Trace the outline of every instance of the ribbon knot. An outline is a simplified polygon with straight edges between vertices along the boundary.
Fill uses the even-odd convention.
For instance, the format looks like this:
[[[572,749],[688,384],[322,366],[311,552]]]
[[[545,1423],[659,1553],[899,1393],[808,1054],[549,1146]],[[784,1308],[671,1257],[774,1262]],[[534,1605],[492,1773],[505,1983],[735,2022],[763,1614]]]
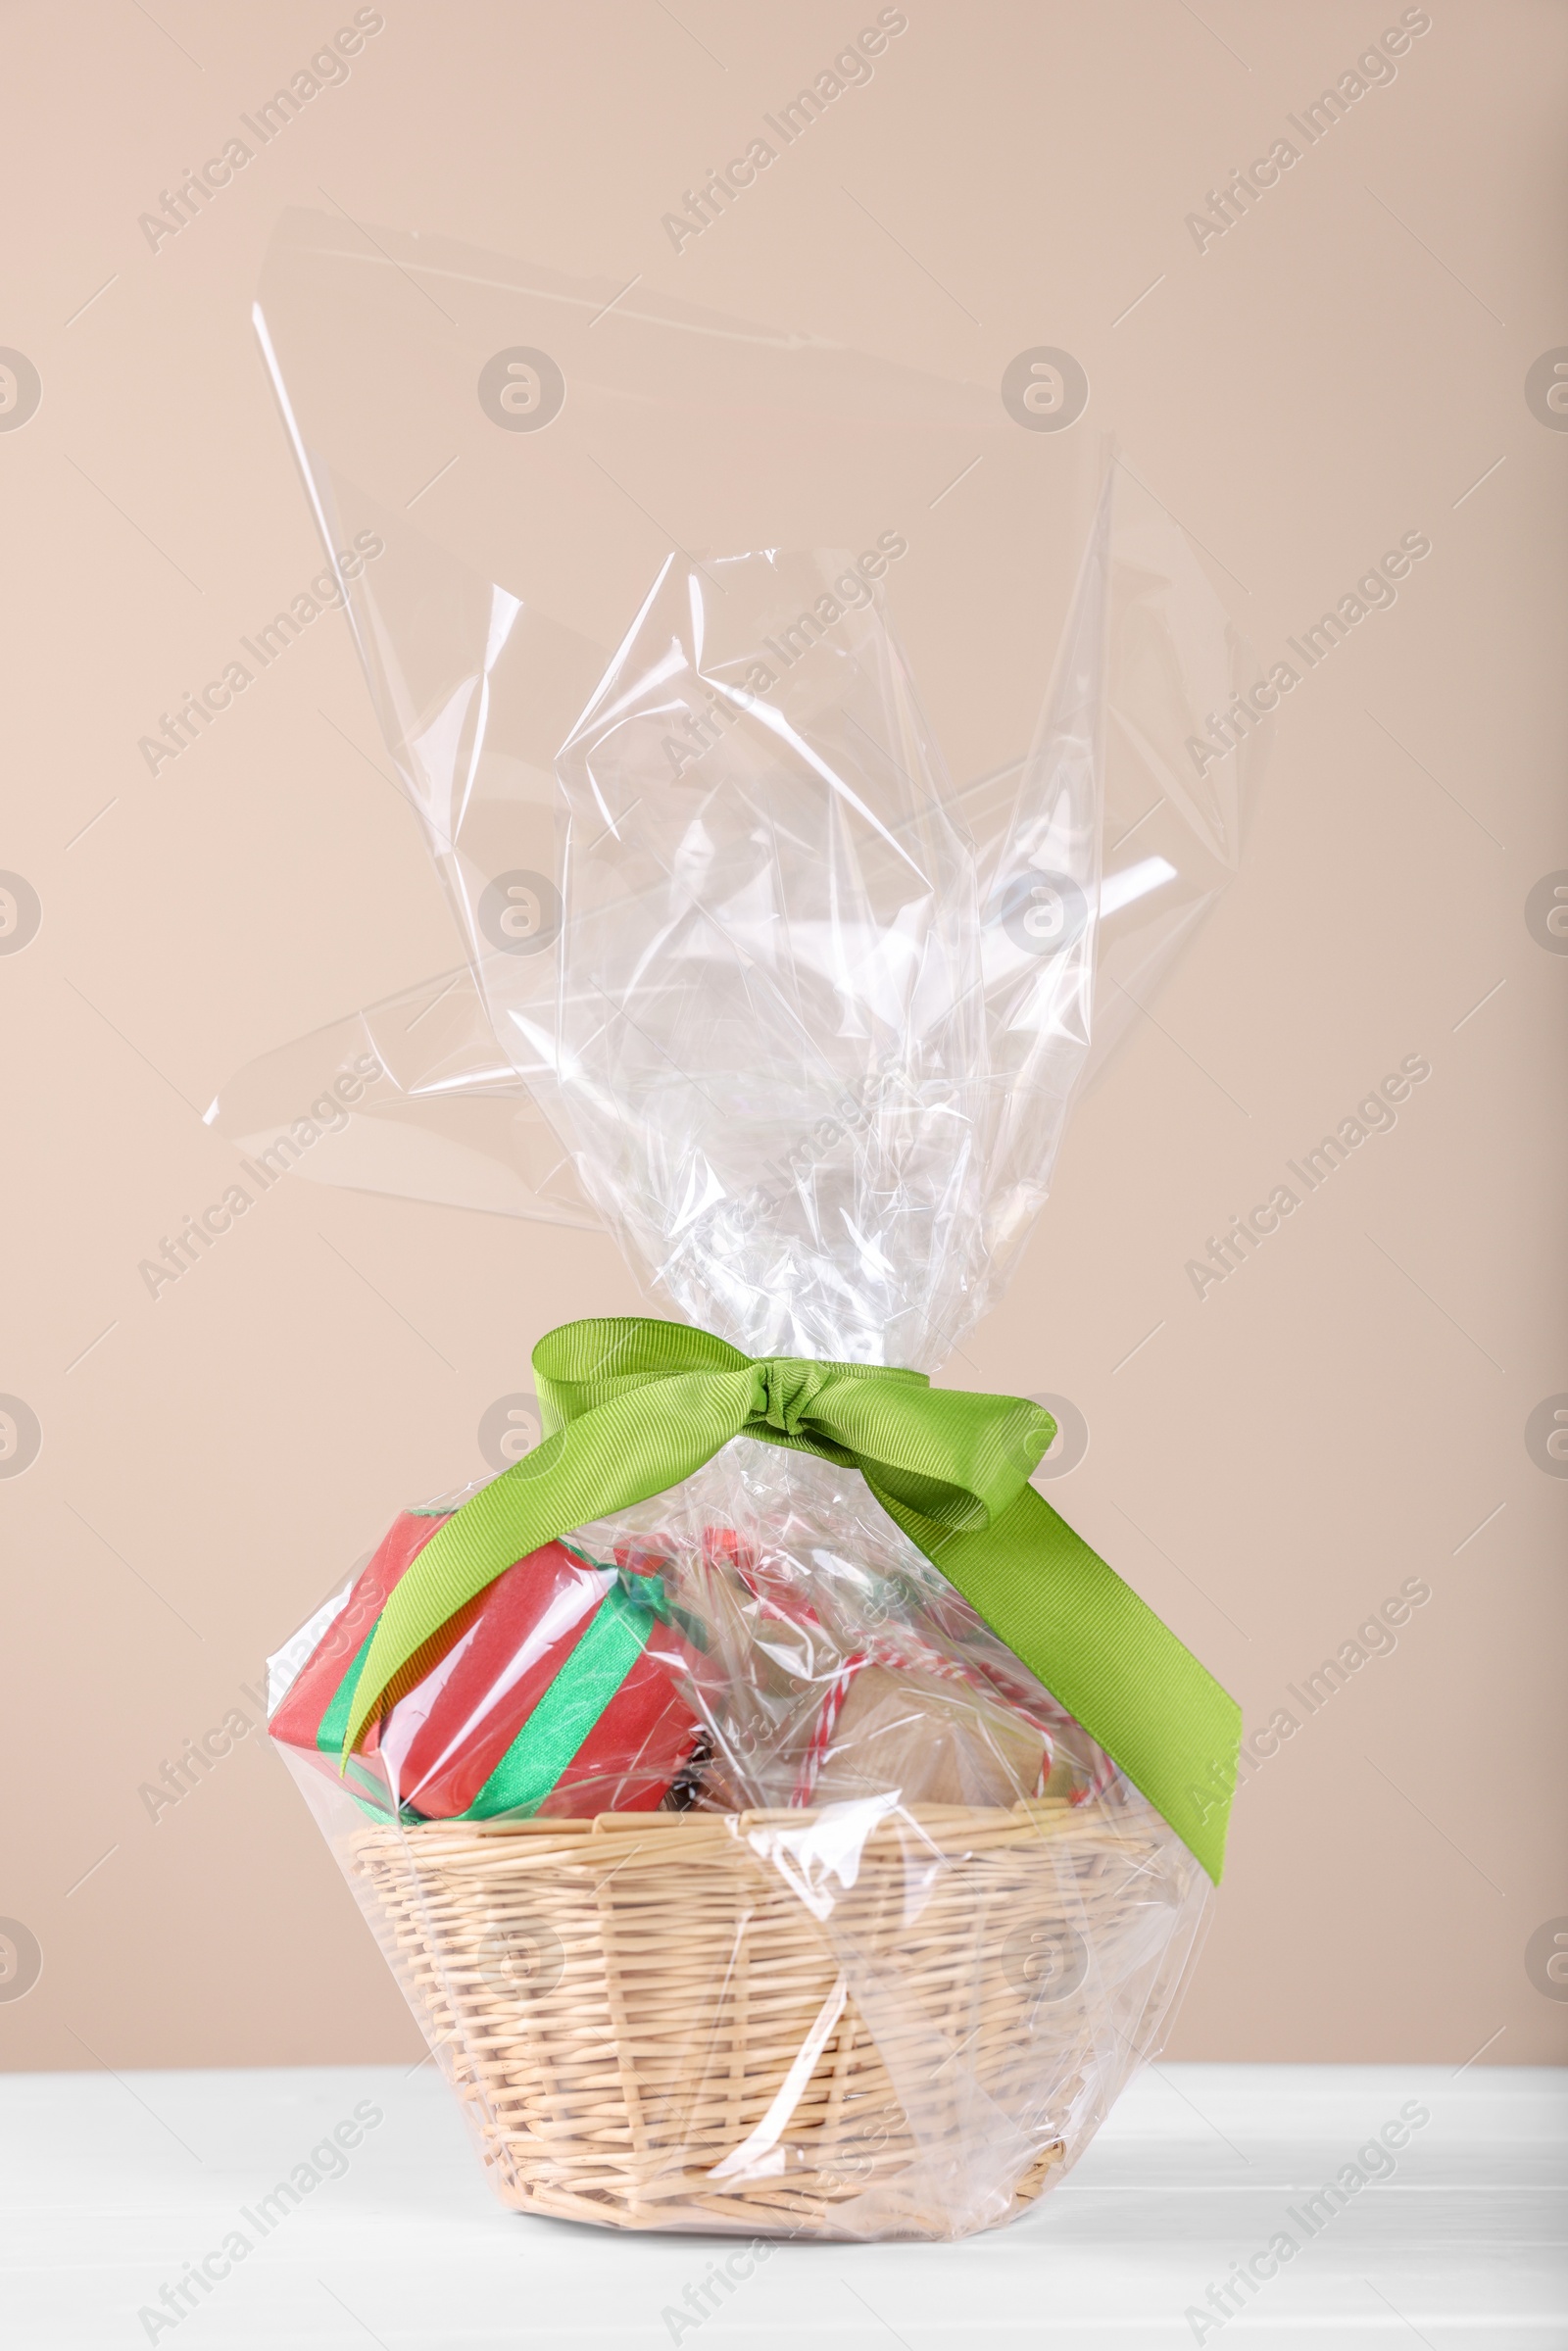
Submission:
[[[830,1366],[808,1359],[776,1357],[756,1360],[752,1367],[752,1419],[763,1422],[771,1430],[795,1440],[801,1437],[812,1406],[830,1378]]]
[[[545,1544],[678,1486],[740,1435],[818,1456],[863,1476],[870,1508],[882,1508],[1175,1829],[1210,1876],[1219,1878],[1240,1740],[1240,1710],[1177,1639],[1027,1482],[1055,1431],[1050,1414],[1026,1399],[932,1388],[924,1373],[885,1366],[792,1358],[752,1358],[713,1334],[667,1322],[631,1317],[576,1320],[546,1334],[532,1357],[548,1436],[442,1524],[392,1591],[360,1666],[343,1741],[344,1763],[370,1718],[416,1684],[426,1643],[481,1590]]]

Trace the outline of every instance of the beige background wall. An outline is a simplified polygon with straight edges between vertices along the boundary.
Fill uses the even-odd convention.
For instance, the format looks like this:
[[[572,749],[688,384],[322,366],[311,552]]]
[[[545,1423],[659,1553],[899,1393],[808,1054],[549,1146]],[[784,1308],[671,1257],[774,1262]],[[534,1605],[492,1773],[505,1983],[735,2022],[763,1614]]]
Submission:
[[[1534,2061],[1561,2054],[1568,2012],[1543,1954],[1568,1904],[1562,1834],[1564,1464],[1526,1443],[1531,1414],[1567,1386],[1560,1196],[1565,940],[1544,925],[1538,885],[1568,864],[1561,685],[1564,416],[1526,401],[1527,370],[1567,339],[1562,191],[1564,12],[1540,0],[1432,0],[1430,28],[1241,223],[1200,249],[1185,219],[1401,16],[1383,0],[968,6],[910,0],[897,51],[714,235],[676,258],[658,217],[731,139],[876,16],[870,5],[498,5],[388,0],[347,81],[323,94],[181,234],[151,251],[137,218],[353,15],[327,1],[100,0],[4,11],[9,277],[0,340],[36,366],[42,403],[0,440],[3,627],[11,684],[0,861],[37,894],[0,901],[6,1275],[0,1388],[36,1415],[42,1450],[0,1480],[7,1796],[1,1883],[0,2059],[12,2067],[341,2060],[416,2051],[416,2033],[284,1771],[254,1734],[155,1825],[137,1790],[247,1696],[262,1661],[407,1499],[479,1471],[476,1425],[553,1321],[638,1302],[608,1241],[369,1197],[281,1186],[174,1291],[149,1299],[136,1263],[230,1180],[234,1157],[198,1113],[243,1060],[450,960],[451,934],[410,813],[373,770],[374,727],[341,621],[315,627],[194,750],[150,778],[136,740],[319,563],[247,322],[262,251],[279,210],[301,202],[655,285],[989,383],[1028,345],[1068,347],[1089,371],[1088,429],[1115,428],[1261,651],[1312,620],[1405,530],[1427,533],[1432,557],[1288,704],[1241,881],[1074,1122],[1051,1205],[1010,1297],[969,1347],[976,1384],[1069,1395],[1089,1421],[1090,1450],[1053,1496],[1242,1697],[1250,1732],[1292,1705],[1302,1723],[1244,1789],[1219,1917],[1172,2044],[1185,2057]],[[1407,1054],[1432,1076],[1243,1273],[1198,1299],[1183,1263]],[[1287,1695],[1410,1578],[1431,1589],[1397,1638],[1311,1718]]]

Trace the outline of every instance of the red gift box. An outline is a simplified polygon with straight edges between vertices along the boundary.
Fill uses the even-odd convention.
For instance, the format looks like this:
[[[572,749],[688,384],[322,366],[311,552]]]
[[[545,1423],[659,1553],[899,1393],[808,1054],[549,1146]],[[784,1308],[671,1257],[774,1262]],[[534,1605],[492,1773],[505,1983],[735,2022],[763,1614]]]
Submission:
[[[698,1723],[674,1683],[684,1654],[680,1638],[660,1621],[658,1581],[599,1565],[554,1542],[514,1563],[444,1626],[412,1663],[418,1679],[363,1734],[350,1764],[351,1781],[361,1797],[413,1818],[493,1817],[540,1812],[567,1816],[655,1807],[691,1753]],[[270,1720],[271,1736],[335,1777],[352,1695],[374,1629],[390,1592],[447,1516],[405,1513],[395,1522]]]

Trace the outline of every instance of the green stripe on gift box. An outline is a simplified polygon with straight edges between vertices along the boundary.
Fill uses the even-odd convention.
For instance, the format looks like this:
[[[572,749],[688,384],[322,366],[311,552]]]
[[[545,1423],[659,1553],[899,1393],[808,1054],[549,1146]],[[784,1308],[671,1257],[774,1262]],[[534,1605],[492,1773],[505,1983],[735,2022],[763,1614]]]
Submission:
[[[354,1694],[375,1629],[374,1624],[349,1664],[318,1728],[315,1743],[321,1752],[335,1753],[341,1750]]]
[[[335,1758],[340,1754],[355,1691],[375,1629],[374,1624],[347,1668],[317,1730],[316,1743],[318,1750]],[[351,1756],[346,1775],[373,1799],[373,1807],[379,1817],[385,1817],[387,1804],[384,1788]]]
[[[504,1813],[534,1813],[583,1745],[640,1655],[653,1623],[652,1618],[615,1586],[607,1594],[592,1621],[463,1818],[486,1819]]]

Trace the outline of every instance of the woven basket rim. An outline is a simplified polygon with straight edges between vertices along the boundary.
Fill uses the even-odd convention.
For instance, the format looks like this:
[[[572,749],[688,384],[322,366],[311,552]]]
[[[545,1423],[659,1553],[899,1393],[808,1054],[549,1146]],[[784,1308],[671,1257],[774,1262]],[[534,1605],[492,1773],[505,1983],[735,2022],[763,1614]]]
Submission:
[[[495,1820],[380,1821],[363,1826],[355,1841],[363,1845],[385,1841],[433,1846],[530,1843],[541,1850],[564,1853],[632,1840],[664,1847],[766,1842],[770,1837],[809,1832],[837,1805],[722,1812],[609,1811],[588,1817]],[[1094,1844],[1149,1846],[1162,1827],[1142,1804],[1109,1812],[1102,1802],[1074,1804],[1065,1795],[1021,1799],[1010,1807],[921,1803],[901,1806],[878,1815],[858,1841],[862,1847],[914,1835],[941,1848],[1075,1837]]]

